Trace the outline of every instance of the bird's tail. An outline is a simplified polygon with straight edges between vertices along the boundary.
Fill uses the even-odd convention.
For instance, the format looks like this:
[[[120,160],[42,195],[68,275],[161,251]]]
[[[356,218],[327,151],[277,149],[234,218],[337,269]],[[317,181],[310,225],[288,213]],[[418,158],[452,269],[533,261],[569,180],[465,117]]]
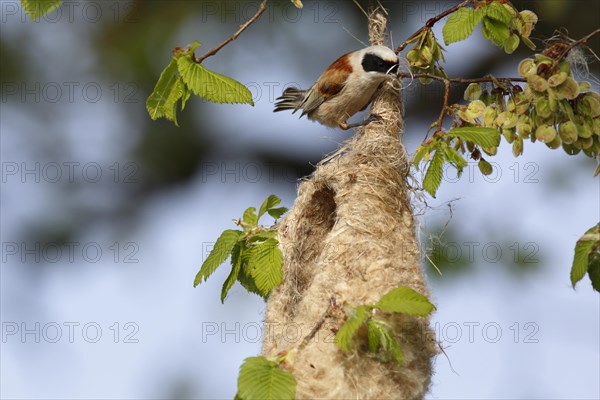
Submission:
[[[278,97],[275,104],[274,112],[284,111],[285,110],[294,110],[293,113],[295,113],[300,107],[306,95],[307,90],[302,90],[298,88],[293,87],[289,87],[283,92],[282,96]]]

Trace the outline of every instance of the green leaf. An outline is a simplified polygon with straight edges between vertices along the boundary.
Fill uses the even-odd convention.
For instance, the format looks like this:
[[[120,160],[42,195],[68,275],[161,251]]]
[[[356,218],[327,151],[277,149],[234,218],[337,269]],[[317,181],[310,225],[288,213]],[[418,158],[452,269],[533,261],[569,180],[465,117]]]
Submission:
[[[257,288],[253,278],[249,275],[247,260],[248,255],[243,253],[242,254],[242,266],[237,278],[239,283],[245,288],[248,292],[253,293],[264,298],[262,292]],[[246,249],[245,253],[250,253]]]
[[[459,176],[461,175],[463,170],[468,164],[466,160],[452,147],[445,147],[444,150],[446,159],[457,168]]]
[[[400,287],[390,291],[382,297],[378,303],[373,306],[377,308],[389,312],[398,312],[410,315],[421,316],[428,316],[436,307],[424,296],[408,287]]]
[[[221,302],[223,303],[229,291],[238,278],[240,271],[242,263],[242,259],[241,255],[243,244],[238,242],[233,248],[231,254],[231,260],[232,268],[231,272],[225,281],[222,288],[221,297]]]
[[[378,350],[381,344],[382,336],[381,331],[379,326],[374,318],[369,318],[367,321],[367,330],[368,340],[369,352],[373,353],[377,353]]]
[[[259,242],[263,242],[269,239],[277,239],[277,232],[273,230],[267,230],[269,231],[265,231],[257,233],[248,238],[247,242],[250,243]]]
[[[369,351],[377,356],[381,361],[386,362],[390,361],[392,359],[396,360],[401,366],[404,361],[404,355],[396,341],[393,337],[387,325],[384,322],[371,317],[367,322],[367,327],[369,342]],[[372,338],[375,343],[370,343]]]
[[[166,105],[171,108],[172,112],[165,116],[167,119],[172,120],[177,127],[179,127],[177,119],[177,104],[180,99],[185,96],[186,90],[189,99],[189,90],[180,77],[179,77],[176,82],[173,90],[169,94]],[[183,102],[182,104],[182,111],[183,109]]]
[[[478,163],[478,167],[481,173],[486,176],[490,175],[493,172],[493,168],[491,164],[483,158],[481,158]]]
[[[176,106],[177,102],[184,94],[185,86],[177,75],[177,62],[173,59],[163,71],[153,91],[147,100],[146,105],[147,110],[152,120],[156,120],[157,118],[164,117],[172,121],[177,125],[176,116]]]
[[[253,227],[257,225],[258,221],[258,217],[256,214],[256,208],[254,207],[250,207],[245,210],[245,211],[242,218],[245,223]]]
[[[594,248],[598,248],[600,245],[600,223],[590,229],[576,242],[575,251],[570,277],[573,288],[583,277],[589,270],[590,264],[589,266],[590,257]]]
[[[487,17],[493,20],[498,21],[506,25],[510,25],[514,17],[510,11],[506,9],[503,5],[495,1],[481,8],[481,12]]]
[[[249,250],[248,270],[261,296],[267,297],[271,290],[280,285],[283,279],[283,257],[278,245],[277,239],[269,239],[264,242],[257,245]]]
[[[588,275],[591,281],[593,287],[596,291],[600,292],[600,250],[591,253],[588,259],[589,264],[588,269]]]
[[[347,308],[346,312],[348,315],[347,319],[338,331],[334,339],[337,346],[344,351],[350,351],[352,347],[352,340],[359,329],[369,316],[369,312],[370,308],[366,306],[360,306],[356,308]]]
[[[470,83],[464,93],[464,100],[471,101],[479,100],[482,94],[482,87],[480,83]]]
[[[387,340],[384,342],[386,345],[384,349],[399,365],[403,365],[404,361],[404,356],[403,352],[395,340],[387,330],[385,336]]]
[[[258,214],[258,220],[266,211],[280,204],[281,203],[281,199],[274,195],[270,195],[262,204],[260,207]]]
[[[200,271],[198,272],[194,281],[194,288],[203,281],[206,281],[211,274],[228,258],[232,251],[233,247],[243,233],[242,231],[236,230],[225,230],[217,240],[211,252],[202,265]]]
[[[423,181],[423,187],[431,196],[435,198],[436,193],[441,183],[443,175],[444,154],[438,146],[434,156],[428,168]]]
[[[524,44],[532,50],[534,50],[536,49],[536,45],[528,38],[524,36],[521,36],[521,40],[522,40]]]
[[[473,143],[485,148],[496,147],[500,145],[500,133],[496,128],[473,127],[464,127],[462,128],[455,128],[450,130],[446,135],[448,136],[460,138],[464,140],[473,142]]]
[[[478,10],[464,7],[459,9],[449,17],[442,30],[444,41],[446,45],[466,39],[471,35],[474,29],[480,21],[482,17],[482,13]]]
[[[181,110],[183,111],[185,108],[187,102],[191,96],[191,91],[189,87],[187,85],[183,84],[183,80],[179,79],[182,83],[183,85],[183,93],[181,99]]]
[[[518,47],[520,43],[520,40],[518,35],[514,34],[510,34],[506,41],[504,41],[503,45],[504,49],[507,54],[512,54]]]
[[[238,392],[236,396],[244,400],[292,400],[295,398],[296,386],[296,381],[292,374],[279,368],[277,363],[266,359],[264,356],[246,358],[240,369],[238,380]]]
[[[483,23],[482,32],[485,38],[492,43],[502,48],[507,39],[509,39],[511,32],[509,26],[499,21],[492,19],[483,17]]]
[[[289,210],[285,207],[281,207],[279,208],[273,208],[268,210],[267,213],[272,217],[277,220],[278,219]]]
[[[177,59],[178,69],[181,76],[185,84],[190,87],[195,94],[207,100],[217,103],[243,103],[253,105],[252,95],[249,89],[239,82],[229,77],[214,72],[195,62],[189,57],[182,56]]]
[[[196,49],[203,45],[198,41],[196,40],[194,41],[188,45],[186,49],[187,49],[186,53],[189,55],[193,55]]]
[[[416,151],[414,156],[413,163],[418,170],[418,168],[419,164],[425,155],[429,153],[431,150],[432,144],[430,144],[426,146],[419,146]]]
[[[21,0],[21,3],[25,11],[30,17],[32,20],[36,21],[43,16],[48,14],[60,6],[63,0]]]

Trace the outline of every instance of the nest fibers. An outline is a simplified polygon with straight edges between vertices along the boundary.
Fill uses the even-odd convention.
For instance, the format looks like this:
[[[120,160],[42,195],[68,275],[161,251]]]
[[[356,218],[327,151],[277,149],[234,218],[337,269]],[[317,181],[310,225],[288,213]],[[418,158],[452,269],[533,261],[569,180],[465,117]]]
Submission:
[[[424,295],[428,294],[420,264],[419,250],[406,182],[409,167],[405,151],[400,140],[403,126],[399,82],[393,78],[385,82],[373,104],[372,112],[383,118],[363,128],[344,148],[345,152],[329,161],[319,165],[313,175],[299,186],[299,193],[292,210],[282,221],[279,228],[279,239],[284,258],[284,283],[269,296],[265,323],[269,328],[263,344],[263,354],[269,358],[281,352],[298,352],[285,366],[297,379],[297,398],[362,399],[420,399],[426,394],[431,378],[433,356],[437,353],[434,335],[429,326],[429,319],[395,315],[382,315],[390,325],[406,359],[403,366],[393,362],[383,363],[374,359],[360,346],[353,352],[344,353],[333,342],[334,333],[343,323],[339,309],[319,325],[332,299],[339,305],[357,306],[376,303],[385,293],[399,286],[408,286]],[[370,19],[371,42],[382,42],[386,18],[380,13],[373,13]],[[318,332],[307,343],[301,344],[311,330],[319,326]]]

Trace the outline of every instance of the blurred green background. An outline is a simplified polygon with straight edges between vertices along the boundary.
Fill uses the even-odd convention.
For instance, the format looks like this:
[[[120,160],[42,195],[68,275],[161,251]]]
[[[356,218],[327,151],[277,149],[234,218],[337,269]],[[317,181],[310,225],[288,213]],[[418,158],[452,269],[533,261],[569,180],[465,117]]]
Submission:
[[[196,290],[191,286],[195,274],[218,234],[249,206],[257,206],[270,192],[281,196],[288,207],[293,204],[299,179],[313,171],[313,165],[352,135],[283,113],[272,114],[274,100],[288,84],[308,88],[332,60],[367,41],[366,19],[351,1],[305,1],[301,11],[286,0],[272,0],[260,21],[204,65],[236,79],[250,87],[256,106],[218,105],[193,98],[179,118],[180,128],[164,120],[151,122],[144,105],[173,48],[200,40],[199,55],[218,44],[254,13],[260,1],[69,1],[39,22],[30,22],[17,1],[1,1],[0,53],[1,204],[2,398],[34,399],[49,398],[225,398],[234,396],[238,368],[243,358],[259,353],[264,302],[236,285],[224,305],[219,302],[220,287],[228,273],[226,266]],[[483,178],[473,163],[460,180],[449,169],[437,197],[417,207],[426,269],[438,310],[433,324],[449,358],[438,356],[430,398],[599,398],[599,301],[585,277],[576,291],[570,290],[568,277],[574,242],[600,218],[600,186],[591,176],[596,164],[582,155],[573,158],[538,143],[526,145],[523,158],[515,159],[506,145],[493,160],[498,174]],[[510,57],[483,40],[478,27],[473,38],[448,47],[446,72],[451,76],[476,77],[491,72],[498,76],[516,76],[516,64],[530,53],[522,46]],[[515,6],[536,11],[540,20],[532,36],[538,45],[562,25],[576,39],[598,27],[600,1],[514,1]],[[438,113],[442,99],[439,85],[405,81],[406,147],[413,152]],[[390,12],[390,38],[396,45],[435,15],[452,6],[452,2],[382,1]],[[598,90],[598,63],[579,73]],[[589,44],[600,55],[599,37]],[[457,86],[452,101],[459,101],[463,94]]]

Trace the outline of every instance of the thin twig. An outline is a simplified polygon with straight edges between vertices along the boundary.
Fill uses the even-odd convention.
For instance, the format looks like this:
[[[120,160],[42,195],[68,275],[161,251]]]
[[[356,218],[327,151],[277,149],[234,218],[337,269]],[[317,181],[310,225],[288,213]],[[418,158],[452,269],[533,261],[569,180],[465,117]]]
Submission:
[[[342,25],[342,29],[347,33],[353,38],[364,46],[364,47],[368,47],[368,45],[358,38],[353,34],[346,28],[343,26]]]
[[[443,122],[446,112],[449,106],[449,100],[451,88],[451,82],[448,78],[444,82],[444,93],[442,111],[441,109],[440,115],[437,122],[438,129],[434,133],[434,137],[437,132],[438,132],[442,130]]]
[[[320,329],[324,323],[326,319],[330,317],[332,309],[336,306],[335,298],[331,297],[328,307],[320,319],[307,336],[306,336],[298,347],[298,351],[301,351],[314,337]]]
[[[245,30],[259,18],[263,14],[266,9],[266,5],[268,0],[263,0],[254,16],[250,18],[247,22],[240,26],[237,32],[236,32],[222,43],[212,49],[207,53],[199,58],[194,59],[196,63],[200,63],[209,57],[213,56],[224,47],[228,44],[233,41]]]
[[[566,47],[554,61],[553,66],[554,67],[563,59],[567,56],[570,51],[575,47],[584,44],[586,44],[589,39],[596,35],[600,33],[600,28],[599,28],[594,31],[580,39],[572,42]]]
[[[418,36],[424,31],[431,28],[440,20],[450,14],[454,13],[459,9],[473,3],[474,0],[466,0],[461,3],[447,10],[436,16],[431,18],[427,21],[425,25],[415,32],[410,36],[404,42],[399,45],[395,52],[398,54],[408,45],[411,40]]]

